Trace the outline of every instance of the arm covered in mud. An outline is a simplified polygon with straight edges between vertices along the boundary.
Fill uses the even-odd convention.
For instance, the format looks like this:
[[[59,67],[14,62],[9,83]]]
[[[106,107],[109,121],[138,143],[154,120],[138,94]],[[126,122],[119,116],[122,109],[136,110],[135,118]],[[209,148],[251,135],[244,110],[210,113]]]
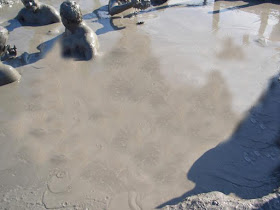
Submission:
[[[139,4],[139,1],[137,0],[132,0],[126,3],[121,4],[120,5],[118,0],[109,0],[109,9],[108,7],[109,13],[110,15],[114,15],[122,12],[128,9],[135,7]]]
[[[79,54],[83,54],[83,57],[86,59],[84,60],[89,60],[93,58],[97,53],[97,49],[99,48],[99,44],[97,36],[87,25],[83,24],[82,25],[80,33],[80,38],[75,40],[79,41],[78,42],[77,45],[79,49]]]
[[[86,60],[89,60],[97,55],[97,51],[99,48],[99,42],[96,34],[91,32],[90,32],[86,35],[85,40],[86,38],[84,52],[85,52],[85,56]]]
[[[89,60],[93,58],[95,56],[94,45],[93,45],[90,43],[85,42],[85,44],[83,47],[82,45],[80,51],[83,52],[84,52],[84,56],[85,60]]]

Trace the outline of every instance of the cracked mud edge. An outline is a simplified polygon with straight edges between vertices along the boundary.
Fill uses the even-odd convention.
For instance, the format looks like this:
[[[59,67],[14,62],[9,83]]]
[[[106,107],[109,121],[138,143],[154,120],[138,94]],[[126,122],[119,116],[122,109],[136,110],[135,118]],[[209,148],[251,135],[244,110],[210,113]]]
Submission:
[[[70,201],[71,199],[69,201],[69,197],[65,199],[56,197],[58,196],[69,195],[68,193],[53,193],[51,192],[47,189],[43,194],[41,200],[41,202],[45,209],[76,209],[74,210],[83,209],[105,209],[108,207],[108,203],[97,199],[91,198],[86,198],[79,201]]]
[[[42,198],[42,203],[46,209],[59,209],[67,207],[76,207],[73,205],[69,205],[69,203],[65,202],[63,202],[59,205],[55,205],[51,207],[46,200],[46,195],[48,192],[48,190],[47,190],[43,193]]]
[[[276,192],[272,193],[261,198],[245,200],[246,199],[241,199],[215,191],[214,192],[204,193],[188,197],[183,201],[175,205],[168,205],[162,208],[165,210],[174,210],[197,209],[280,209],[280,187]]]

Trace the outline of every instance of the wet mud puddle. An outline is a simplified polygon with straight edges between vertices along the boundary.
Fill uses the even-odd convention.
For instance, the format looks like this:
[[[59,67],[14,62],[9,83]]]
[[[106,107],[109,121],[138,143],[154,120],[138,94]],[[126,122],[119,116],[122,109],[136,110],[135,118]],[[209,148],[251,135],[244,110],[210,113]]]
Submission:
[[[280,56],[279,5],[266,3],[246,6],[246,2],[212,1],[171,1],[165,5],[141,12],[135,16],[111,19],[100,9],[107,1],[80,1],[86,23],[97,32],[100,44],[100,53],[93,61],[87,62],[60,58],[60,36],[64,29],[60,24],[42,27],[22,27],[12,21],[8,22],[20,8],[19,4],[1,11],[1,24],[10,30],[9,42],[16,45],[20,55],[26,52],[23,61],[10,62],[22,75],[21,82],[0,87],[0,208],[25,209],[152,209],[180,196],[216,190],[248,199],[258,197],[275,187],[275,183],[270,176],[270,171],[279,164],[279,150],[271,145],[278,129],[276,116],[280,113],[275,103],[279,100],[278,90],[266,90],[270,79],[278,76]],[[260,176],[251,177],[258,165],[266,165]],[[41,1],[53,5],[57,10],[62,1]],[[267,96],[261,105],[258,100],[262,93]],[[247,170],[243,175],[237,173],[240,169]],[[212,185],[206,182],[211,177]],[[228,142],[220,146],[216,146],[222,142]],[[138,21],[145,23],[137,26]]]

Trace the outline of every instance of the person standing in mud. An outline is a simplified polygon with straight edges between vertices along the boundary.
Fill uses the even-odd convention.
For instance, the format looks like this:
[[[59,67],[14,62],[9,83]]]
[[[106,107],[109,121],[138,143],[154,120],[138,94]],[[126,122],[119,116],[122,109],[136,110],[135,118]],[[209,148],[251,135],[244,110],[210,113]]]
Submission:
[[[68,56],[88,60],[92,59],[97,53],[97,50],[99,47],[97,36],[93,31],[93,30],[86,25],[83,20],[81,10],[79,5],[74,1],[64,1],[60,7],[60,13],[62,22],[65,27],[65,32],[62,39],[62,51],[64,56]]]
[[[60,20],[59,13],[51,6],[41,3],[37,0],[21,0],[25,7],[18,14],[16,18],[22,25],[34,25],[38,26],[51,24],[55,23],[60,22]]]
[[[21,76],[19,74],[13,67],[6,65],[4,65],[0,60],[0,86],[8,84],[19,80]],[[0,58],[4,57],[5,56],[13,56],[14,51],[6,45],[6,43],[8,39],[8,30],[0,26]]]

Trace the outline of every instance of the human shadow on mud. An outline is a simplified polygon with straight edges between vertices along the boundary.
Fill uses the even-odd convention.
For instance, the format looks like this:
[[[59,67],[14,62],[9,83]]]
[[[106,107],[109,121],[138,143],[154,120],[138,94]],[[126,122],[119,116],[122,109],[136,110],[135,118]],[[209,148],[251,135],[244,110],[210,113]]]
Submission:
[[[94,13],[98,19],[95,21],[93,22],[97,22],[102,25],[103,25],[103,27],[97,30],[96,29],[96,34],[99,35],[100,35],[113,31],[121,30],[127,27],[123,26],[116,26],[118,25],[114,23],[115,21],[116,20],[122,18],[120,17],[111,17],[108,12],[108,5],[105,5],[93,11],[93,15]]]
[[[280,198],[279,196],[277,197],[272,199],[263,204],[260,208],[259,206],[259,210],[275,210],[280,209]]]
[[[12,19],[7,22],[10,24],[6,26],[8,27],[6,27],[9,32],[11,32],[17,28],[23,27],[22,26],[22,25],[19,21],[15,19]]]
[[[266,3],[277,4],[278,4],[279,6],[280,2],[279,0],[244,0],[242,1],[248,4],[236,6],[229,7],[231,8],[220,9],[209,12],[209,14],[215,14],[225,12],[230,10],[234,10],[246,8],[262,4]],[[237,0],[224,0],[222,1],[229,2],[237,2]],[[215,0],[215,2],[219,2],[223,0],[221,0]]]
[[[28,26],[33,27],[42,27],[42,25],[36,24],[30,24],[26,23],[24,24],[20,23],[17,19],[12,19],[7,22],[8,23],[9,23],[6,27],[9,32],[11,32],[16,29],[22,27]],[[47,24],[50,25],[52,24]]]
[[[25,52],[21,55],[15,58],[4,61],[4,65],[5,64],[9,65],[15,68],[35,63],[40,60],[44,58],[50,51],[53,47],[56,42],[61,36],[61,35],[58,36],[41,44],[37,46],[37,48],[39,51],[40,52],[32,53],[31,54],[26,52]]]
[[[8,23],[9,23],[6,27],[9,32],[11,32],[16,29],[21,27],[28,26],[36,27],[40,27],[41,25],[28,24],[24,24],[20,23],[17,19],[12,19],[7,22]]]
[[[279,146],[280,134],[280,83],[277,76],[271,79],[270,84],[266,91],[240,124],[229,139],[203,154],[193,165],[187,174],[187,178],[196,184],[194,188],[180,196],[172,199],[156,207],[161,208],[167,205],[175,205],[182,201],[189,196],[215,191],[218,191],[227,194],[233,193],[239,197],[246,199],[260,198],[272,192],[280,186],[280,150]]]
[[[95,18],[97,18],[97,20],[93,20],[92,22],[101,24],[103,27],[95,31],[96,34],[99,35],[105,34],[112,31],[122,30],[123,29],[127,27],[123,26],[118,26],[113,22],[116,20],[122,18],[117,16],[115,17],[111,17],[108,12],[108,5],[104,5],[90,13],[83,15],[83,19],[87,20]]]

